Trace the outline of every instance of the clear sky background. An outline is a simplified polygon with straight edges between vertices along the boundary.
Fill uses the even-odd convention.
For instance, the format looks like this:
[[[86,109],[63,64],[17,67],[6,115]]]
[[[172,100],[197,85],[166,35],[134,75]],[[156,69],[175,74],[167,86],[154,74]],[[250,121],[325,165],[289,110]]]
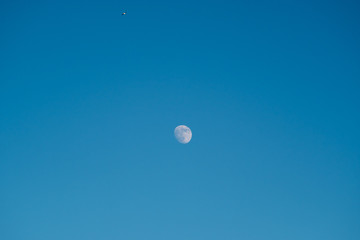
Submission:
[[[76,0],[48,1],[14,1],[1,1],[0,8],[0,239],[9,240],[35,239],[40,240],[84,239],[165,240],[259,240],[263,239],[290,240],[360,240],[360,5],[355,1],[302,0],[294,1],[138,1],[80,1]],[[181,124],[189,126],[193,132],[193,141],[185,145],[178,143],[173,136],[174,127]],[[128,10],[128,15],[121,16],[122,10]]]

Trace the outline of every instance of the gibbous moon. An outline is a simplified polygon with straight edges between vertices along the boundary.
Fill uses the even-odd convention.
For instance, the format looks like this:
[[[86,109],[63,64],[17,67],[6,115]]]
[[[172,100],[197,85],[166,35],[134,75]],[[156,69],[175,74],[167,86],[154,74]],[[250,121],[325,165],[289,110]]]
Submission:
[[[175,137],[180,143],[185,144],[189,143],[192,137],[192,133],[190,128],[184,125],[180,125],[176,127],[174,131]]]

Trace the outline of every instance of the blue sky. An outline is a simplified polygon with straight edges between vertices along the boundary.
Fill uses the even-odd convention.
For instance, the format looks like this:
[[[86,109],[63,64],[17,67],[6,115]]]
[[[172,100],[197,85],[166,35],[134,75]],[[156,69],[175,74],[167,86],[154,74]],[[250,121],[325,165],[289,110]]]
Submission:
[[[360,94],[360,49],[359,4],[354,1],[91,1],[1,1],[0,9],[0,239],[127,239],[131,240],[156,239],[189,240],[236,239],[300,239],[359,239],[360,235]],[[193,139],[186,145],[178,143],[173,136],[174,127],[183,123],[192,129]],[[127,16],[120,16],[123,10],[128,10]]]

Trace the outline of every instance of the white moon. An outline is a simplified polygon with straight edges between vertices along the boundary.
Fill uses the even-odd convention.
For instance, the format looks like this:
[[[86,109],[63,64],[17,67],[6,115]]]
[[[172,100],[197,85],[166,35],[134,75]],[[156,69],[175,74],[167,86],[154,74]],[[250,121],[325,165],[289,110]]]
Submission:
[[[175,137],[180,143],[185,144],[189,143],[192,137],[192,133],[190,128],[184,125],[180,125],[176,127],[174,131]]]

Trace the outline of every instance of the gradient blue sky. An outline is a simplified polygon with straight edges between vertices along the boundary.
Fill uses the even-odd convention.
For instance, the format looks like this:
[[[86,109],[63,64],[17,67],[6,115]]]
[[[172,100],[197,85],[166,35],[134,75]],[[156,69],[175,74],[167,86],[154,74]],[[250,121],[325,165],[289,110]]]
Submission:
[[[169,240],[240,240],[274,239],[279,240],[360,240],[360,16],[360,5],[355,1],[147,1],[13,1],[0,2],[0,239],[13,240],[33,239],[40,240],[80,239]],[[172,131],[179,124],[189,125],[193,132],[193,139],[187,146],[176,142]],[[123,9],[128,10],[128,15],[120,16]]]

